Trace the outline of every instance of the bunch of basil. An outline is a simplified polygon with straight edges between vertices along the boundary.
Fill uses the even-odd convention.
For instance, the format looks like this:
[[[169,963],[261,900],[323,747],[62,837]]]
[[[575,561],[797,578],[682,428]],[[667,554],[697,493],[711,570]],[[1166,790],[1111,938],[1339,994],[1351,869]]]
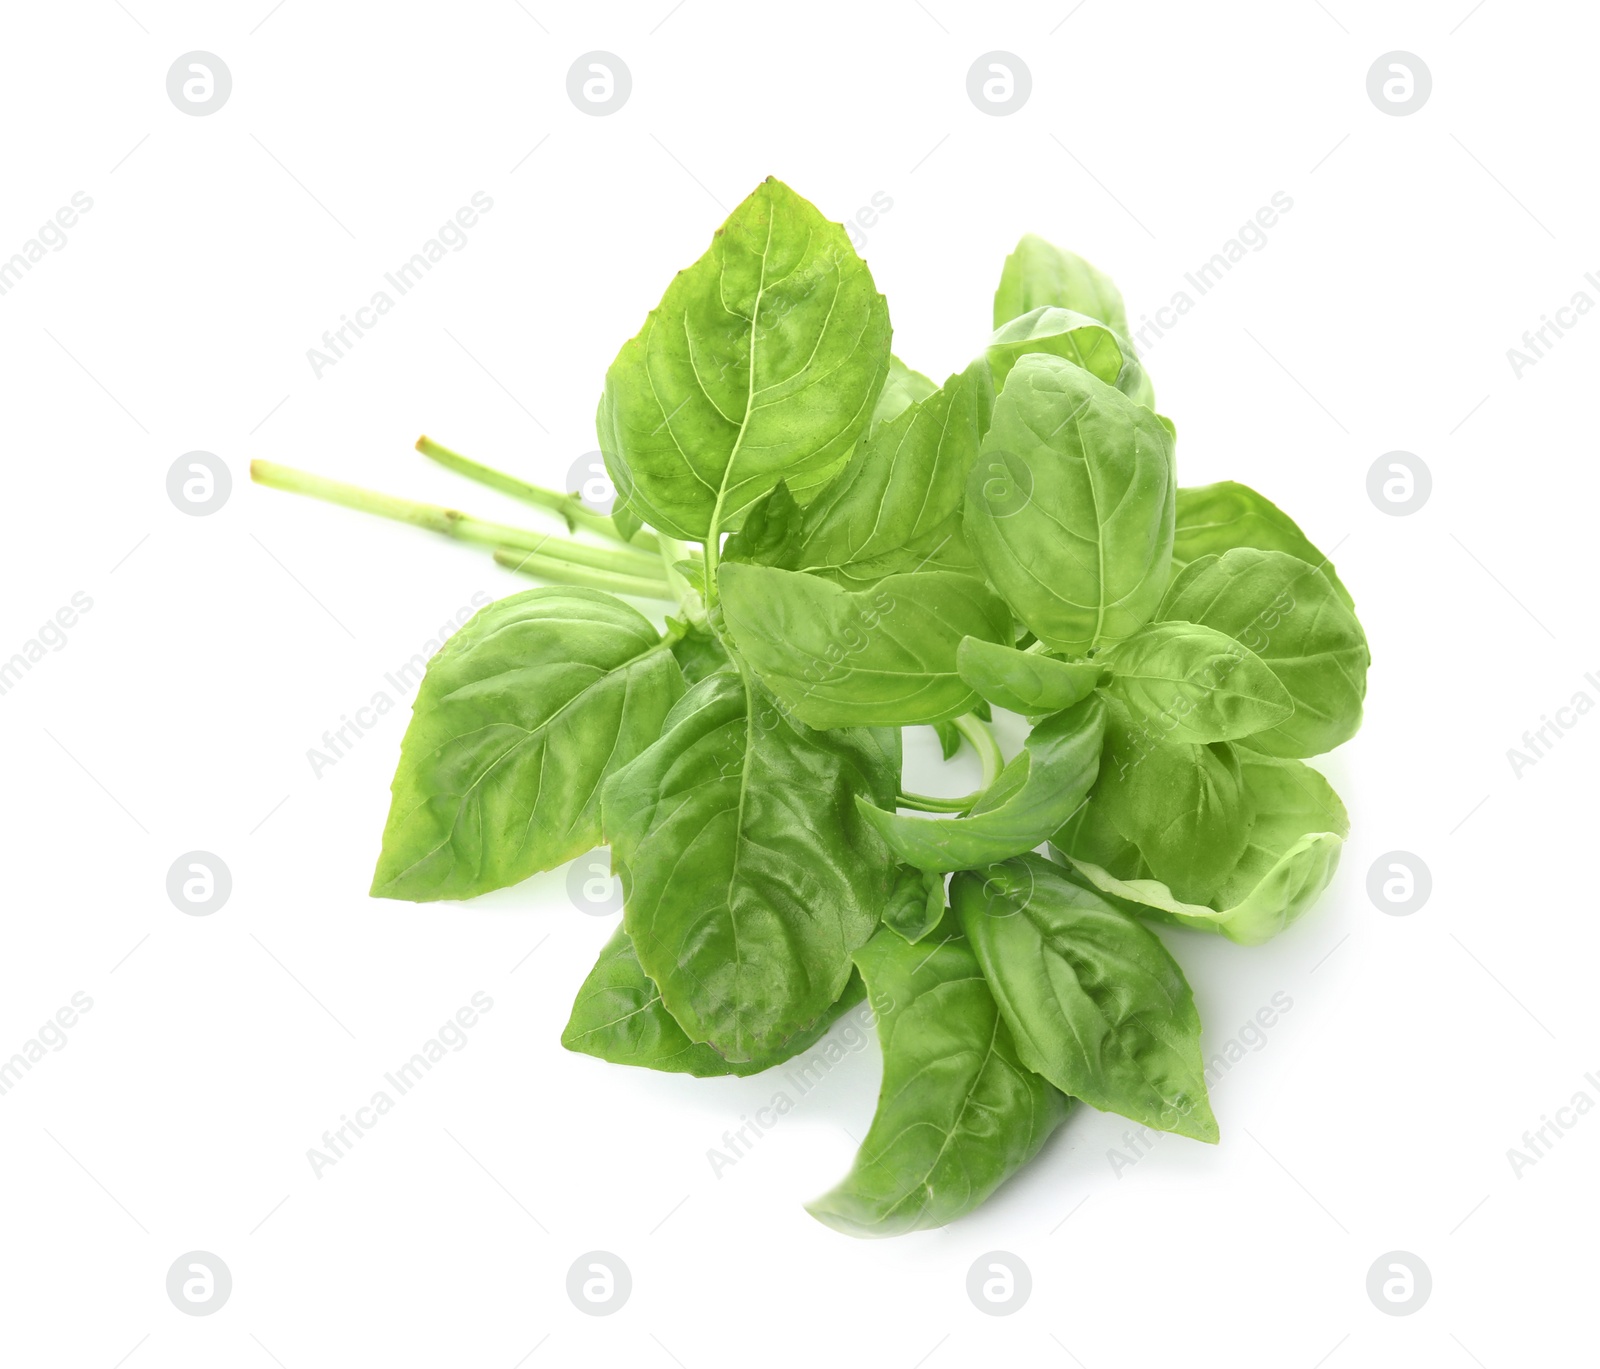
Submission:
[[[1330,881],[1348,824],[1340,799],[1305,759],[1339,745],[1358,730],[1369,654],[1349,596],[1331,566],[1278,507],[1240,484],[1177,487],[1172,423],[1158,415],[1114,285],[1083,260],[1029,236],[1006,261],[984,354],[938,387],[891,356],[888,308],[842,228],[770,178],[730,216],[702,258],[680,274],[608,371],[597,426],[619,496],[611,528],[620,542],[661,551],[660,582],[681,606],[663,630],[579,571],[483,609],[431,662],[406,735],[373,893],[411,900],[460,899],[522,880],[608,842],[625,894],[625,919],[580,991],[562,1042],[607,1060],[698,1075],[748,1075],[804,1051],[866,993],[876,1014],[885,1067],[877,1114],[851,1174],[809,1210],[839,1230],[875,1236],[941,1224],[973,1208],[1036,1152],[1076,1099],[1151,1127],[1215,1141],[1191,988],[1147,920],[1176,923],[1256,944],[1297,918]],[[984,785],[961,799],[910,795],[901,788],[901,728],[936,727],[948,757],[965,741],[984,761]],[[1026,716],[1033,730],[1007,763],[986,725],[991,705]]]

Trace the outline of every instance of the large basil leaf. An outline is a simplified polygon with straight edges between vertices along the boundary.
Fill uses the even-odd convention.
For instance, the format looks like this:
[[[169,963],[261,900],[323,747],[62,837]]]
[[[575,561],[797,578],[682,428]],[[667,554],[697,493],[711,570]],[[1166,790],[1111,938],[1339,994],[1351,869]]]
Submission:
[[[888,369],[890,328],[886,304],[844,232],[786,186],[770,177],[732,213],[700,260],[677,275],[637,336],[626,343],[608,371],[596,424],[609,473],[632,512],[670,535],[704,542],[713,530],[734,528],[743,509],[784,477],[801,500],[838,470],[868,423]]]
[[[1131,346],[1101,321],[1068,309],[1041,306],[996,328],[985,351],[997,390],[1001,389],[1018,358],[1029,353],[1049,353],[1074,363],[1148,408],[1153,404],[1153,389]]]
[[[1093,800],[1122,835],[1137,846],[1152,872],[1188,902],[1205,902],[1212,896],[1241,858],[1249,837],[1254,811],[1244,785],[1238,752],[1228,743],[1197,744],[1167,741],[1128,714],[1120,704],[1108,708],[1105,751]]]
[[[1167,622],[1148,625],[1115,646],[1103,658],[1113,671],[1109,688],[1145,726],[1173,741],[1210,742],[1244,738],[1287,720],[1295,710],[1289,694],[1272,670],[1257,656],[1232,637],[1192,622]]]
[[[1353,607],[1353,600],[1337,575],[1331,562],[1308,540],[1295,522],[1282,510],[1250,487],[1228,480],[1201,487],[1178,488],[1176,498],[1175,535],[1172,565],[1174,576],[1191,562],[1208,555],[1219,555],[1237,546],[1286,552],[1320,569],[1333,585],[1346,606]]]
[[[579,991],[560,1041],[565,1048],[615,1063],[704,1077],[755,1074],[814,1046],[843,1012],[861,1002],[865,990],[858,975],[852,976],[842,997],[810,1029],[786,1041],[774,1053],[746,1062],[730,1063],[709,1046],[691,1041],[668,1011],[656,986],[644,971],[624,927],[618,926]]]
[[[1001,279],[994,298],[993,325],[997,330],[1007,322],[1045,305],[1070,310],[1107,324],[1120,337],[1130,336],[1123,298],[1109,278],[1085,260],[1032,234],[1025,235],[1004,263]]]
[[[912,946],[888,928],[880,931],[856,954],[877,1019],[884,1064],[876,1115],[849,1173],[835,1188],[806,1206],[811,1214],[834,1229],[857,1236],[884,1236],[943,1226],[976,1207],[1035,1154],[1067,1114],[1069,1099],[1022,1064],[970,946],[947,918],[931,941]]]
[[[818,577],[768,567],[724,562],[719,571],[722,610],[735,646],[765,685],[811,727],[895,726],[937,722],[970,711],[977,697],[956,671],[957,650],[965,635],[997,640],[1010,637],[1013,622],[1006,606],[978,577],[931,571],[889,576],[870,589],[849,591]]]
[[[934,393],[938,387],[930,378],[910,368],[896,356],[891,354],[886,378],[871,418],[870,430],[892,419],[910,404],[917,402]]]
[[[968,637],[961,643],[957,656],[957,669],[963,680],[988,702],[1025,715],[1047,714],[1063,710],[1087,697],[1109,675],[1105,668],[1096,662],[1066,662],[1038,653]]]
[[[1247,745],[1279,757],[1306,757],[1327,751],[1353,736],[1360,724],[1370,655],[1361,625],[1331,582],[1313,566],[1285,552],[1239,548],[1192,562],[1173,582],[1160,608],[1160,618],[1198,623],[1232,636],[1266,663],[1286,689],[1296,709],[1289,719],[1249,738]]]
[[[604,592],[582,588],[537,588],[501,599],[475,615],[430,661],[413,707],[392,787],[393,796],[371,889],[373,896],[419,901],[460,899],[512,884],[569,860],[601,843],[600,791],[605,779],[648,747],[685,687],[678,665],[657,631],[636,610]]]
[[[1188,983],[1161,941],[1138,921],[1093,892],[1068,880],[1060,868],[1034,854],[960,874],[951,879],[951,904],[973,948],[1024,1064],[1073,1097],[1151,1127],[1215,1143],[1219,1131],[1208,1101],[1200,1045],[1201,1024]]]
[[[761,1059],[813,1025],[838,998],[850,976],[851,954],[873,932],[887,900],[893,867],[885,846],[855,812],[855,795],[892,803],[900,771],[899,733],[856,729],[815,732],[794,721],[741,672],[724,670],[693,686],[667,718],[660,739],[608,782],[603,795],[606,829],[624,889],[625,923],[642,966],[691,1041],[707,1043],[733,1063]]]
[[[996,404],[993,421],[968,484],[963,524],[969,544],[994,585],[1033,632],[1048,645],[1077,656],[1128,637],[1152,617],[1168,582],[1174,511],[1173,436],[1154,414],[1079,367],[1051,355],[1031,354],[1017,361]]]
[[[920,870],[947,871],[969,868],[1031,850],[1063,826],[1093,788],[1099,768],[1106,711],[1101,699],[1092,696],[1036,725],[1019,752],[965,817],[912,817],[874,807],[864,799],[857,799],[860,809],[902,861]]]
[[[1056,843],[1077,872],[1124,909],[1134,913],[1222,934],[1237,943],[1251,945],[1266,941],[1302,916],[1332,880],[1349,826],[1344,807],[1324,777],[1301,761],[1271,758],[1241,750],[1238,758],[1256,817],[1245,851],[1208,905],[1180,901],[1166,884],[1125,869],[1120,875],[1115,870],[1116,852],[1096,851],[1070,829]]]

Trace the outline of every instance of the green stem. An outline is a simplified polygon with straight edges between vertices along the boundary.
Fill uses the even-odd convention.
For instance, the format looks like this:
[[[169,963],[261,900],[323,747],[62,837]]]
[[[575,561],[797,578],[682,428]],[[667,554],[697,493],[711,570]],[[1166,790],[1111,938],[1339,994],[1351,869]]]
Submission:
[[[716,605],[718,594],[717,575],[720,553],[720,535],[714,523],[709,532],[702,551],[706,592],[707,607]]]
[[[703,630],[707,626],[708,616],[704,598],[676,568],[676,563],[689,557],[689,548],[682,542],[661,533],[659,537],[659,550],[667,583],[687,620]]]
[[[555,583],[583,586],[616,593],[671,602],[673,598],[664,581],[576,566],[533,552],[512,548],[495,548],[494,558],[497,563],[512,570]]]
[[[478,463],[443,446],[424,435],[415,444],[416,450],[450,470],[534,506],[555,512],[565,520],[570,531],[580,527],[595,534],[654,553],[658,539],[643,529],[631,539],[624,536],[610,517],[589,509],[577,494],[552,491]]]
[[[897,806],[931,813],[952,814],[963,814],[976,803],[982,792],[981,790],[965,796],[956,798],[948,798],[924,795],[902,791],[897,796]]]
[[[476,518],[452,509],[421,503],[374,491],[274,463],[257,460],[251,463],[251,478],[258,483],[421,527],[467,542],[540,554],[542,558],[592,568],[631,579],[645,579],[664,590],[666,578],[659,573],[656,558],[631,549],[609,550],[563,540],[555,534],[543,534]]]
[[[978,755],[982,766],[981,789],[987,789],[993,784],[1004,766],[1004,759],[997,742],[989,728],[982,720],[972,714],[964,714],[953,720],[955,728],[971,743]]]
[[[1004,766],[1004,759],[997,742],[987,724],[973,714],[964,714],[953,720],[954,726],[977,752],[982,768],[982,782],[979,789],[967,795],[954,797],[932,796],[903,791],[898,794],[897,806],[931,813],[966,814],[993,784]]]

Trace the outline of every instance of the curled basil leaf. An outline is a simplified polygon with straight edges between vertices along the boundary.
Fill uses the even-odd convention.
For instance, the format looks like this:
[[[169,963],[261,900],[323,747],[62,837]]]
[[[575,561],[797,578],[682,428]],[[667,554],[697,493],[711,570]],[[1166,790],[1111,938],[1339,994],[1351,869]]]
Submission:
[[[947,871],[969,868],[1031,850],[1063,826],[1094,785],[1098,773],[1106,710],[1098,697],[1091,697],[1035,726],[1019,752],[965,817],[914,817],[883,810],[860,797],[857,802],[863,814],[903,862],[922,870]]]
[[[1109,676],[1109,671],[1098,662],[1065,662],[1038,652],[1025,651],[976,638],[967,638],[961,643],[957,657],[957,669],[963,680],[988,702],[1029,716],[1059,712],[1084,699]]]
[[[1255,817],[1244,852],[1207,904],[1186,902],[1137,863],[1128,864],[1125,854],[1096,845],[1071,824],[1054,842],[1077,873],[1119,906],[1137,914],[1217,933],[1243,945],[1261,944],[1293,923],[1314,903],[1332,879],[1349,826],[1344,806],[1325,779],[1305,763],[1241,751],[1238,758]]]
[[[1106,744],[1093,801],[1121,834],[1137,847],[1153,873],[1189,901],[1203,902],[1210,898],[1239,860],[1247,843],[1255,813],[1244,785],[1238,751],[1228,743],[1197,744],[1167,741],[1115,704],[1107,711]]]
[[[1153,389],[1130,344],[1097,319],[1065,309],[1042,306],[997,328],[985,349],[997,391],[1001,389],[1015,362],[1022,356],[1033,352],[1054,355],[1076,364],[1146,407],[1153,407]]]
[[[856,954],[877,1021],[884,1062],[882,1083],[874,1119],[849,1174],[832,1190],[806,1206],[813,1217],[836,1229],[856,1236],[885,1236],[943,1226],[979,1205],[1012,1174],[1030,1160],[1066,1116],[1069,1099],[1022,1064],[969,944],[948,919],[930,942],[914,946],[885,928]]]

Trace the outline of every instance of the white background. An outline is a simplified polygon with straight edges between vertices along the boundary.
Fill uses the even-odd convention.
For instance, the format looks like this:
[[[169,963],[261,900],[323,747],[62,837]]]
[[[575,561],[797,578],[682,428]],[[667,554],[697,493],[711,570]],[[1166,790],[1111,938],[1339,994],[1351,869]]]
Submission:
[[[1598,1072],[1592,714],[1517,779],[1505,752],[1599,671],[1590,548],[1597,488],[1591,399],[1600,320],[1585,319],[1518,380],[1505,353],[1597,270],[1592,6],[1279,0],[1249,4],[804,3],[341,5],[83,0],[4,8],[2,258],[82,190],[94,207],[0,302],[6,484],[0,658],[82,590],[94,607],[0,702],[7,862],[0,1055],[10,1055],[79,990],[94,1007],[0,1102],[0,1360],[26,1366],[610,1365],[1040,1365],[1530,1366],[1591,1356],[1598,1120],[1588,1117],[1517,1178],[1506,1152]],[[1324,764],[1354,819],[1342,869],[1321,906],[1265,948],[1175,933],[1215,1051],[1280,990],[1294,1007],[1214,1090],[1221,1146],[1168,1137],[1119,1178],[1106,1158],[1126,1125],[1083,1111],[986,1207],[948,1229],[877,1243],[837,1236],[800,1207],[846,1170],[876,1096],[876,1046],[856,1052],[720,1179],[705,1155],[776,1083],[650,1076],[563,1052],[558,1030],[611,921],[574,910],[562,870],[470,905],[408,906],[365,897],[406,710],[399,707],[318,779],[305,754],[471,599],[524,587],[472,548],[249,485],[252,456],[537,525],[540,517],[454,479],[410,451],[418,432],[554,486],[595,442],[591,416],[608,360],[732,206],[771,172],[841,219],[882,192],[894,202],[864,244],[906,361],[940,379],[981,346],[1003,255],[1029,229],[1081,252],[1116,278],[1137,322],[1281,190],[1294,209],[1147,357],[1188,485],[1235,477],[1277,499],[1329,551],[1357,599],[1374,653],[1365,730]],[[319,380],[305,354],[479,190],[495,201],[468,240]],[[347,1158],[315,1177],[305,1153],[480,989],[495,1007]],[[1434,474],[1432,500],[1412,517],[1385,516],[1366,495],[1367,468],[1394,448],[1418,453]],[[564,1292],[568,1265],[596,1248],[627,1261],[635,1291],[616,1316],[581,1316]],[[168,1265],[192,1249],[226,1260],[235,1288],[216,1316],[180,1316],[163,1290]],[[999,1249],[1032,1269],[1032,1300],[1011,1318],[984,1317],[963,1293],[970,1264]],[[1435,1287],[1416,1316],[1382,1316],[1364,1292],[1368,1266],[1392,1249],[1420,1256]],[[232,498],[209,518],[177,512],[164,485],[176,457],[203,448],[232,468]],[[1391,118],[1367,98],[1368,66],[1395,48],[1421,55],[1435,84],[1420,113]],[[1432,899],[1412,917],[1386,917],[1366,897],[1368,866],[1398,848],[1432,869]],[[610,118],[580,113],[565,93],[568,66],[598,48],[630,66],[632,99]],[[217,114],[190,118],[167,99],[166,70],[196,48],[224,58],[234,91]],[[1011,117],[986,116],[966,96],[967,68],[996,48],[1027,62],[1033,96]],[[233,896],[209,918],[175,911],[165,872],[194,848],[227,862]]]

